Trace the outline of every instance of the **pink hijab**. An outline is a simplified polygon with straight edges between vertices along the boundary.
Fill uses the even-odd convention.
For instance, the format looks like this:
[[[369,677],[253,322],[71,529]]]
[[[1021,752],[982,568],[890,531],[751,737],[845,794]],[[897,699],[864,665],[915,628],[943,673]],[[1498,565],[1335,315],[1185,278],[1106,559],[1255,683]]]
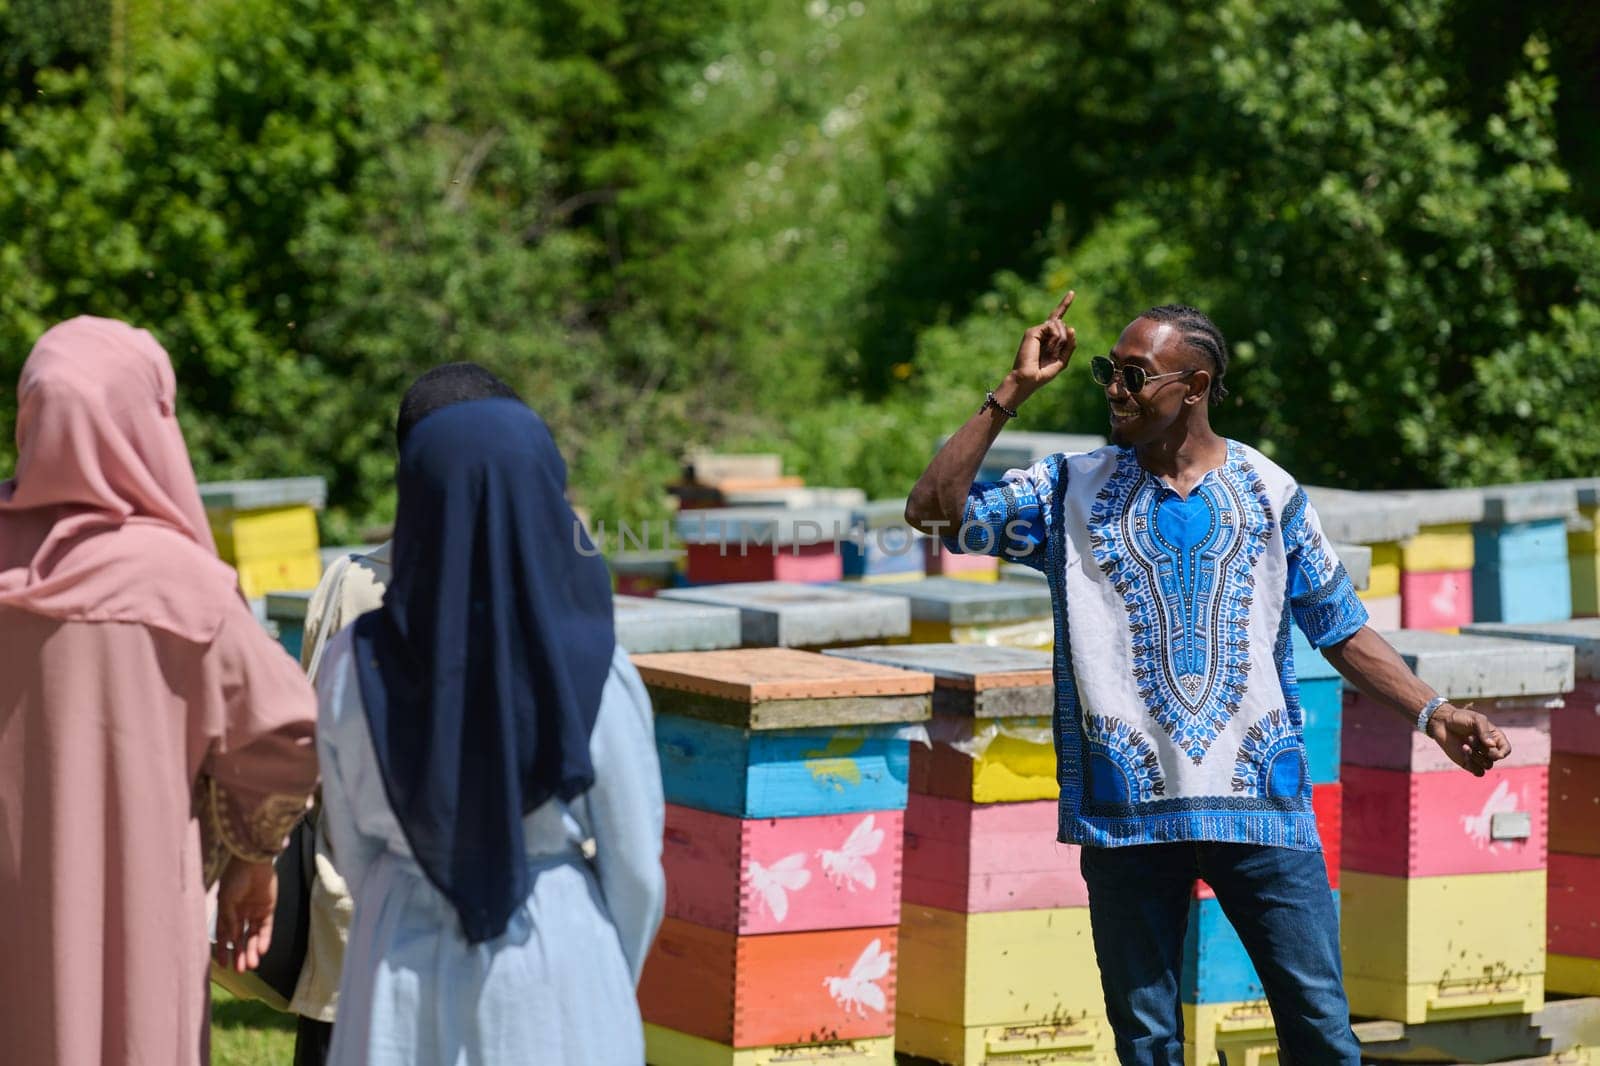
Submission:
[[[0,604],[63,620],[138,623],[162,629],[197,642],[210,642],[238,595],[236,576],[217,556],[175,411],[176,379],[168,355],[150,333],[113,320],[84,316],[55,325],[38,340],[23,368],[18,385],[17,465],[14,479],[0,483]]]

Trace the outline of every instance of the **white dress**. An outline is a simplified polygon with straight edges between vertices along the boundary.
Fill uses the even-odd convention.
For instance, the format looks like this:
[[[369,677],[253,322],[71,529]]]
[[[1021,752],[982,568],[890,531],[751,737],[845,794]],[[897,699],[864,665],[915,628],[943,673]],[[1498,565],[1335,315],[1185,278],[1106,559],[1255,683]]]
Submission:
[[[662,915],[666,893],[661,858],[664,809],[649,700],[639,676],[620,647],[616,651],[590,744],[597,783],[571,806],[553,799],[523,819],[533,887],[502,937],[475,946],[465,941],[454,909],[416,865],[387,797],[370,738],[347,628],[329,643],[319,681],[323,816],[355,905],[329,1061],[332,1066],[491,1066],[533,1063],[638,1066],[645,1060],[635,986]],[[591,867],[580,846],[592,837],[596,851]]]

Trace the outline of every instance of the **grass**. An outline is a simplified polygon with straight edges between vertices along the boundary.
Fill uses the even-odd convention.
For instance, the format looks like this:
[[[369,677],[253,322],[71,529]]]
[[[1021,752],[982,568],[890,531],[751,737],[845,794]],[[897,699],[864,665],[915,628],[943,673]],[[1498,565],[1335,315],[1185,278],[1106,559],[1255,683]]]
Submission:
[[[211,1059],[213,1066],[290,1066],[294,1060],[295,1020],[292,1016],[278,1012],[259,1002],[240,1000],[218,987],[212,985]]]

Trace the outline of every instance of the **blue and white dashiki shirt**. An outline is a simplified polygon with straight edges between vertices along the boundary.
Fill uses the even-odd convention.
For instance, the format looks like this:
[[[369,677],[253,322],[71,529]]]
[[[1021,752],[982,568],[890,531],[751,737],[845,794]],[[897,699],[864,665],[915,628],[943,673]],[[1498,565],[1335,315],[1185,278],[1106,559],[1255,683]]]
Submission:
[[[1052,591],[1055,623],[1055,735],[1060,789],[1059,839],[1099,847],[1182,841],[1219,841],[1319,850],[1290,633],[1291,618],[1317,648],[1348,639],[1369,620],[1349,576],[1329,545],[1305,493],[1288,474],[1254,449],[1229,440],[1225,464],[1205,475],[1187,499],[1140,466],[1133,449],[1108,446],[1086,454],[1049,456],[1026,470],[1009,470],[1000,482],[972,485],[962,529],[944,542],[953,551],[998,555],[1044,571]]]

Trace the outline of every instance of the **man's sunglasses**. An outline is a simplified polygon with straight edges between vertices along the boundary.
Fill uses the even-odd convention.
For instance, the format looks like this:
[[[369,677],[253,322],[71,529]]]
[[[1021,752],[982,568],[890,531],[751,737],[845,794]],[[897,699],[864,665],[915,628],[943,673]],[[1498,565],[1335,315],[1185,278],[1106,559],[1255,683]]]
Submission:
[[[1104,387],[1109,387],[1114,377],[1120,376],[1124,387],[1131,394],[1139,393],[1147,382],[1173,377],[1186,377],[1196,372],[1197,368],[1191,368],[1181,371],[1152,375],[1136,364],[1124,364],[1119,368],[1106,356],[1096,356],[1091,359],[1090,366],[1091,374],[1096,383]]]

